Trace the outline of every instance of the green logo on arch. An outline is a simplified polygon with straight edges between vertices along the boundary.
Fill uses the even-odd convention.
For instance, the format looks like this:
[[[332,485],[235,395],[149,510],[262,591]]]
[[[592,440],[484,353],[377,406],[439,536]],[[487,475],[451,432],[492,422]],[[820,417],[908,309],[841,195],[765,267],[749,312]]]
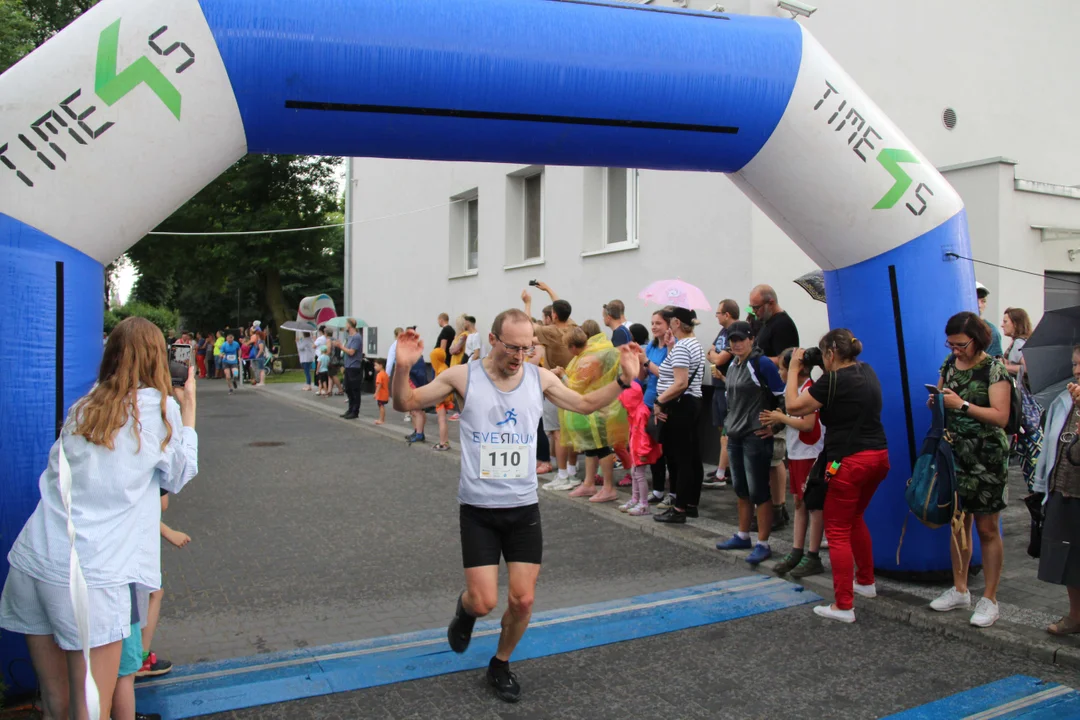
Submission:
[[[140,57],[117,74],[117,53],[119,36],[120,18],[101,32],[98,45],[95,74],[95,93],[110,107],[140,85],[145,84],[154,92],[172,114],[179,120],[181,115],[182,95],[175,87],[147,57]]]

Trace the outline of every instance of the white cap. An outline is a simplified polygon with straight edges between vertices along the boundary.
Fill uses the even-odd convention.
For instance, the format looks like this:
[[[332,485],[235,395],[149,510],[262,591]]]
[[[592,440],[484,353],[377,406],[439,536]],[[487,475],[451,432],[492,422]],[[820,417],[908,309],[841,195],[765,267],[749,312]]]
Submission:
[[[261,322],[260,320],[256,320],[254,321],[253,322],[253,326],[256,327],[261,327]]]
[[[987,287],[980,282],[976,281],[976,290],[977,296],[983,296],[981,297],[989,296],[990,292]]]

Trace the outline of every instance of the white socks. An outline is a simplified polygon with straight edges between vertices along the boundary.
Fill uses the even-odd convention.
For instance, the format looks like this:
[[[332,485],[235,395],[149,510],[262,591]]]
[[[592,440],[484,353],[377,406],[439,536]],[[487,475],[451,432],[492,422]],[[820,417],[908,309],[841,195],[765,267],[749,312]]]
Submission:
[[[746,540],[750,538],[749,532],[745,532],[739,531],[737,534],[740,539]]]

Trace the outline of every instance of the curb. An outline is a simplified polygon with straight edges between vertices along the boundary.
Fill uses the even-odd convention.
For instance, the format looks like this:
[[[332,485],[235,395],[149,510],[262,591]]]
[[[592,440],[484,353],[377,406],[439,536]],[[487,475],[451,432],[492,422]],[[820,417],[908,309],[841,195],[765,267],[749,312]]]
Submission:
[[[929,610],[926,600],[913,594],[890,589],[880,589],[876,599],[858,599],[858,611],[932,632],[944,638],[970,643],[981,647],[1080,671],[1080,647],[1057,641],[1043,630],[1003,620],[988,629],[975,628],[968,623],[966,613],[939,613]],[[628,516],[601,505],[578,501],[561,492],[544,492],[542,488],[538,491],[541,498],[568,504],[609,521],[699,552],[706,552],[712,557],[728,565],[744,567],[747,572],[771,576],[777,561],[769,559],[755,568],[742,562],[747,552],[718,552],[715,548],[716,534],[690,525],[674,528]],[[833,597],[832,576],[827,574],[800,579],[784,578],[815,592],[827,600]],[[281,392],[269,391],[265,395],[281,399],[290,404],[333,419],[342,420],[333,408],[315,405]],[[364,431],[404,443],[402,436],[386,427],[347,421]],[[435,454],[457,463],[461,451],[455,446],[449,451]]]

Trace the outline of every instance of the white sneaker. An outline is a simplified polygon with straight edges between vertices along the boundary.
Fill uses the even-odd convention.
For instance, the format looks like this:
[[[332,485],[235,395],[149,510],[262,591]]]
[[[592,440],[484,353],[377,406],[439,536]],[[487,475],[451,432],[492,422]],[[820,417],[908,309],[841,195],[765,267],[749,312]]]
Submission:
[[[853,592],[858,595],[869,598],[877,598],[876,583],[873,583],[869,585],[862,585],[856,582],[853,585]]]
[[[665,497],[661,502],[657,504],[657,508],[661,510],[666,510],[674,507],[676,499],[674,494],[668,493]]]
[[[833,609],[831,605],[823,605],[814,607],[814,613],[821,617],[849,624],[855,622],[855,615],[853,609],[845,610]]]
[[[632,499],[620,505],[616,508],[621,512],[626,513],[638,505],[638,503]]]
[[[560,491],[568,490],[578,485],[568,478],[561,478],[563,479],[556,478],[556,480],[543,486],[545,490]]]
[[[975,610],[970,619],[970,624],[974,626],[984,628],[992,626],[1000,616],[998,603],[983,596],[976,605]]]
[[[963,593],[958,592],[955,587],[952,587],[930,603],[931,609],[942,612],[960,608],[969,608],[971,603],[970,591]]]

